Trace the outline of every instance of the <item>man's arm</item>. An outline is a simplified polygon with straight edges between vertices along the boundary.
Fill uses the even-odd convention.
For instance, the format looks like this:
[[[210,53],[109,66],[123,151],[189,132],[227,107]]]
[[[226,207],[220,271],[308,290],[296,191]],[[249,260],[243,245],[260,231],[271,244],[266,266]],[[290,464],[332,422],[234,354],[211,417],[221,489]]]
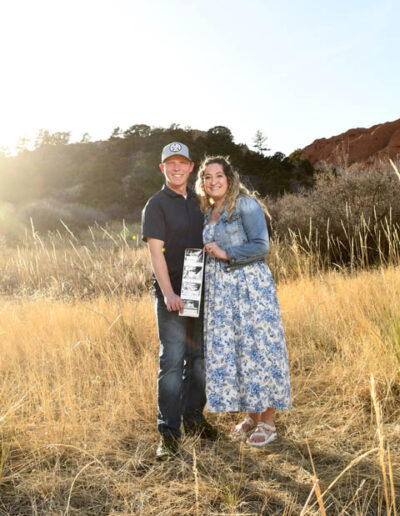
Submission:
[[[174,291],[172,287],[166,262],[163,252],[164,241],[153,238],[147,238],[148,245],[152,267],[156,278],[164,297],[164,301],[167,307],[168,311],[183,311],[183,304],[181,298]]]

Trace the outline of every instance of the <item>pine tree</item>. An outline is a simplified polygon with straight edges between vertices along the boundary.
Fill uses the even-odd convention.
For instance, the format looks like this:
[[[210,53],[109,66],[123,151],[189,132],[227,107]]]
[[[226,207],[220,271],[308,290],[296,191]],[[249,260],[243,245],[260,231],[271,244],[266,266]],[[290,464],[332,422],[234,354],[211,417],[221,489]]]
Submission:
[[[267,139],[260,130],[257,130],[255,136],[253,140],[254,146],[255,149],[262,154],[270,150],[267,146],[266,143]]]

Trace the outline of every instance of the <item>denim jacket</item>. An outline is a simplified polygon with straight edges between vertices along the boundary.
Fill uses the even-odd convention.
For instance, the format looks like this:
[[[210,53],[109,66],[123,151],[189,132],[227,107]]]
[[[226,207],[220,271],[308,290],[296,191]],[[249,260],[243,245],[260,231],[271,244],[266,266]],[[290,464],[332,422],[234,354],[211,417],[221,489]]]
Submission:
[[[238,267],[258,261],[264,261],[269,249],[269,237],[264,213],[257,201],[250,197],[246,196],[238,197],[235,210],[230,220],[225,209],[216,224],[214,236],[216,244],[225,251],[229,258],[229,262],[224,262],[223,268],[228,272]],[[211,211],[211,208],[205,217],[205,224],[208,223]]]

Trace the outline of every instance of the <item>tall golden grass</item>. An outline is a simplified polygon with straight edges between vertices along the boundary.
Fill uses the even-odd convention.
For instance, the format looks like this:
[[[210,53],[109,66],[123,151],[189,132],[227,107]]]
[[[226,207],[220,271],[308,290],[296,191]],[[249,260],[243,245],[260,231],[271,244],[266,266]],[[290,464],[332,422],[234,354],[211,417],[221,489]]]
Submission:
[[[0,369],[0,514],[144,514],[216,514],[312,515],[322,511],[337,515],[396,514],[400,484],[399,363],[400,319],[400,271],[394,266],[355,274],[323,273],[311,278],[308,274],[280,284],[278,291],[289,348],[293,395],[293,410],[278,415],[277,424],[280,440],[266,449],[254,450],[225,439],[215,443],[202,443],[194,438],[184,438],[181,454],[175,462],[160,464],[154,460],[156,441],[156,378],[158,347],[153,304],[149,293],[112,296],[107,290],[87,299],[38,296],[3,298],[0,311],[1,364]],[[227,431],[237,415],[209,415],[210,420]],[[138,255],[144,260],[145,250],[131,251],[133,264]],[[36,269],[40,279],[40,258]],[[371,391],[371,373],[375,384]]]
[[[65,224],[63,233],[55,232],[44,235],[37,233],[32,222],[31,228],[25,232],[24,238],[12,247],[0,246],[0,295],[23,297],[30,296],[69,300],[88,299],[103,295],[110,297],[138,295],[149,290],[151,279],[151,271],[146,249],[140,237],[140,228],[135,226],[128,231],[124,223],[105,228],[97,225],[76,236]],[[365,219],[361,214],[356,230],[349,227],[353,218],[349,212],[349,218],[341,222],[344,229],[344,239],[336,238],[330,231],[328,221],[324,236],[320,233],[311,219],[308,236],[290,230],[288,235],[281,237],[273,232],[268,262],[276,282],[281,283],[303,278],[309,278],[334,270],[354,273],[359,270],[370,270],[377,267],[398,266],[400,258],[400,235],[398,226],[391,221],[390,217],[380,221]]]
[[[162,464],[155,462],[156,430],[156,381],[158,346],[153,304],[149,293],[150,269],[146,251],[140,243],[137,227],[128,239],[126,228],[89,228],[87,235],[77,237],[67,227],[64,234],[38,235],[33,224],[24,241],[13,248],[2,247],[0,258],[0,346],[0,514],[31,515],[109,514],[176,515],[258,514],[271,515],[396,515],[399,506],[400,466],[400,297],[399,240],[397,230],[389,221],[377,248],[380,259],[372,263],[365,237],[376,229],[366,223],[360,226],[359,239],[331,244],[355,250],[346,266],[325,259],[316,233],[303,238],[293,233],[284,241],[273,239],[269,262],[278,283],[278,291],[289,349],[293,395],[293,410],[277,415],[279,441],[264,449],[251,449],[225,439],[215,443],[203,443],[195,438],[184,438],[180,455],[175,462]],[[227,431],[237,415],[208,415],[213,422]]]

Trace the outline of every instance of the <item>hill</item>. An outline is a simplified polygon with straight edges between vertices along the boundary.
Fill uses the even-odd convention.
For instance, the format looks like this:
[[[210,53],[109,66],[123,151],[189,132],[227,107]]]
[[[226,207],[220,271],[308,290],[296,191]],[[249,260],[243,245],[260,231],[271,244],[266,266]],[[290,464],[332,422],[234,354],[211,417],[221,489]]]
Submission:
[[[102,222],[123,218],[128,221],[136,221],[146,201],[162,184],[163,178],[158,167],[162,147],[172,141],[181,141],[190,147],[192,156],[197,166],[206,155],[229,155],[233,164],[243,175],[247,181],[263,195],[277,196],[285,192],[295,192],[302,186],[311,186],[313,181],[313,167],[297,155],[286,157],[282,152],[267,157],[262,152],[252,151],[246,145],[234,142],[233,133],[225,126],[216,126],[206,131],[200,131],[189,128],[182,129],[176,124],[168,128],[154,128],[140,123],[124,131],[117,127],[108,140],[92,142],[86,140],[79,143],[68,144],[68,133],[49,133],[43,130],[34,151],[22,149],[16,157],[0,155],[0,202],[7,203],[13,219],[26,223],[32,218],[39,229],[54,229],[60,226],[60,218],[75,229],[84,227],[96,220]]]
[[[400,152],[400,118],[398,120],[375,125],[369,128],[359,128],[351,129],[341,134],[327,138],[318,139],[303,149],[301,153],[302,158],[309,160],[313,166],[321,161],[325,161],[329,163],[336,163],[340,155],[347,155],[349,163],[353,163],[357,162],[361,163],[370,164],[375,160],[381,158],[387,158],[396,159]]]

